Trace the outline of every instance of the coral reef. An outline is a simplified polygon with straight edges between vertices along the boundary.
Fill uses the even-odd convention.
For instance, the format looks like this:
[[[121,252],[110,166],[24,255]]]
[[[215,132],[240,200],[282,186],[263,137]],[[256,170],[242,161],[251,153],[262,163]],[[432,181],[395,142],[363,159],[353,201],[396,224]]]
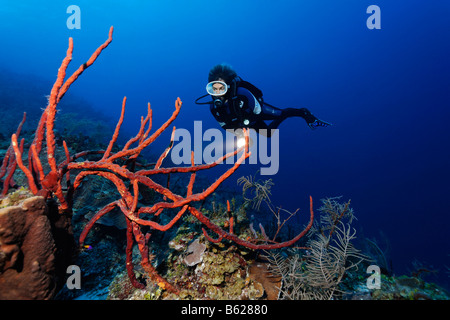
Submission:
[[[244,130],[246,144],[227,154],[210,164],[194,165],[194,153],[191,154],[192,165],[188,167],[163,168],[162,164],[173,144],[175,128],[173,126],[171,144],[161,155],[152,168],[144,167],[137,160],[142,151],[146,148],[168,128],[178,115],[182,104],[179,98],[175,101],[175,109],[171,117],[152,134],[152,110],[149,103],[146,118],[142,117],[139,132],[124,145],[122,149],[113,151],[119,134],[125,113],[126,96],[123,100],[121,114],[115,130],[106,150],[84,150],[72,155],[65,141],[61,141],[66,159],[57,163],[57,148],[54,123],[58,104],[72,84],[87,68],[93,64],[100,54],[112,41],[113,28],[111,26],[108,38],[92,55],[87,62],[83,64],[66,80],[66,70],[72,58],[73,40],[69,37],[69,47],[60,67],[49,97],[49,102],[41,117],[28,152],[24,149],[24,139],[18,142],[21,126],[25,120],[25,116],[16,133],[11,136],[11,145],[3,161],[1,172],[5,177],[3,191],[5,195],[12,184],[11,179],[17,165],[25,175],[28,186],[32,194],[44,197],[47,202],[55,201],[61,216],[70,222],[73,206],[74,196],[87,177],[96,176],[108,180],[115,186],[117,198],[103,206],[88,222],[81,233],[79,242],[82,246],[87,235],[97,221],[114,210],[120,210],[126,221],[126,269],[132,285],[143,290],[146,286],[136,277],[133,258],[133,248],[136,243],[140,256],[140,263],[148,278],[162,288],[174,294],[180,294],[179,288],[168,281],[158,273],[152,263],[149,247],[150,236],[156,231],[165,232],[169,230],[188,212],[203,225],[202,232],[205,239],[217,245],[223,240],[228,240],[238,245],[255,250],[262,249],[269,250],[290,246],[305,236],[313,223],[314,214],[310,197],[310,213],[309,222],[305,228],[292,239],[282,242],[270,240],[265,235],[264,239],[241,238],[235,232],[236,228],[233,214],[227,201],[227,222],[219,226],[193,205],[206,200],[250,155],[248,150],[249,136],[248,131]],[[214,182],[202,191],[194,193],[194,185],[198,171],[211,169],[229,158],[238,156],[237,161]],[[167,178],[167,186],[157,183],[152,177],[158,175],[170,176],[177,173],[190,173],[190,178],[183,196],[172,191]],[[147,205],[140,204],[141,189],[149,196],[148,189],[160,196],[158,200]],[[207,252],[202,258],[202,266],[206,261],[211,254]],[[234,260],[227,252],[224,264],[228,266],[227,261]],[[96,160],[87,160],[83,158],[92,155],[97,155]],[[207,230],[216,234],[219,238],[215,239],[208,234]],[[23,157],[26,153],[28,158],[28,167],[24,162]],[[168,223],[162,224],[158,222],[168,218]],[[44,149],[46,153],[44,161],[41,153]],[[234,273],[239,271],[226,269],[228,273]]]
[[[449,294],[443,289],[432,283],[428,283],[416,277],[401,276],[397,277],[389,277],[382,275],[381,280],[381,288],[373,291],[370,296],[370,299],[377,300],[449,300]]]
[[[237,300],[277,299],[278,295],[277,282],[271,277],[266,264],[255,261],[255,256],[248,252],[244,255],[236,246],[228,247],[222,244],[209,243],[203,235],[196,233],[199,237],[189,244],[175,246],[174,252],[170,254],[165,264],[167,268],[166,278],[173,278],[179,290],[176,294],[161,290],[158,286],[148,284],[144,290],[133,290],[128,279],[122,275],[117,276],[109,288],[108,299],[132,299],[169,300],[173,299],[218,300],[230,299]],[[192,262],[185,257],[190,255],[192,249],[191,245],[198,247],[200,243],[200,258]],[[247,256],[250,254],[253,259]]]
[[[152,252],[152,260],[155,266],[163,267],[165,277],[173,280],[180,292],[176,295],[162,291],[157,286],[147,285],[145,289],[138,291],[130,289],[129,282],[123,275],[118,275],[111,285],[109,291],[108,299],[149,299],[153,300],[180,299],[193,299],[197,300],[222,299],[251,300],[262,299],[277,300],[281,284],[281,279],[270,272],[267,260],[262,260],[259,251],[240,246],[209,242],[202,231],[202,224],[191,216],[186,216],[182,219],[182,223],[168,244],[169,248],[162,256],[160,243],[153,244],[159,249]],[[202,208],[202,213],[220,226],[225,226],[229,223],[228,206],[222,205],[221,201],[226,201],[224,197],[216,196],[214,204],[206,208]],[[249,223],[242,205],[238,205],[233,198],[230,207],[239,207],[239,212],[235,216],[237,222],[234,234],[243,239],[248,239],[251,234]],[[195,258],[191,260],[191,256],[194,252]]]
[[[269,262],[269,271],[281,278],[280,293],[279,299],[296,300],[404,300],[425,300],[429,299],[448,300],[450,296],[444,289],[432,283],[427,283],[420,278],[421,273],[413,272],[411,277],[405,276],[394,277],[389,270],[382,268],[375,264],[379,256],[379,249],[373,257],[371,250],[362,252],[355,247],[356,231],[351,225],[356,219],[349,201],[341,202],[339,197],[321,199],[322,205],[318,210],[320,214],[309,234],[307,245],[310,249],[299,251],[292,247],[285,250],[267,251],[266,256]],[[379,287],[369,288],[367,268],[374,265],[380,268],[381,273],[376,274],[381,278]]]
[[[294,300],[329,300],[341,295],[343,291],[338,287],[351,270],[355,270],[366,258],[359,250],[355,248],[352,242],[356,237],[356,232],[350,225],[353,220],[353,210],[349,207],[350,201],[343,203],[337,202],[338,198],[322,199],[323,206],[318,209],[322,215],[319,222],[312,228],[307,245],[309,248],[305,254],[297,251],[292,252],[286,257],[276,252],[267,252],[267,257],[271,264],[271,270],[282,278],[283,285],[282,290],[283,298]]]

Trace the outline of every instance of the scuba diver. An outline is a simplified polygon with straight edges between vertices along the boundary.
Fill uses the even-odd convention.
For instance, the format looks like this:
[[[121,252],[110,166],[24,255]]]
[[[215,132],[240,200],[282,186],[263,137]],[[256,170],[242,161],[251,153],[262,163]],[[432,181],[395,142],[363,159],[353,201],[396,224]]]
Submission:
[[[299,117],[303,118],[311,129],[330,126],[332,124],[315,117],[307,108],[289,108],[281,109],[273,106],[263,101],[263,97],[262,91],[250,83],[241,79],[233,69],[228,64],[218,64],[209,71],[208,79],[208,83],[206,87],[207,94],[202,96],[195,100],[195,104],[209,104],[211,113],[223,129],[229,129],[250,128],[265,136],[270,137],[275,129],[286,119],[292,117]],[[206,102],[198,102],[209,95],[212,97],[212,101]],[[268,125],[265,121],[271,121]]]

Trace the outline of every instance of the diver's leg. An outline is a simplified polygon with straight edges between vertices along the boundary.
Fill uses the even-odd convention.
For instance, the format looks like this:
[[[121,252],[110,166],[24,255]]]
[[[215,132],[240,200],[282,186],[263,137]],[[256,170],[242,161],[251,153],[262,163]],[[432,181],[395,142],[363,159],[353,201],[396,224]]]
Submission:
[[[299,117],[303,118],[311,129],[315,129],[316,127],[321,126],[325,127],[331,125],[330,123],[321,120],[314,116],[308,109],[304,108],[290,108],[280,109],[271,105],[264,103],[262,109],[260,117],[263,120],[273,120],[267,127],[268,132],[274,129],[277,129],[280,124],[286,119],[292,117]]]
[[[314,116],[305,108],[298,109],[294,108],[279,109],[271,106],[267,106],[262,109],[262,113],[261,118],[264,120],[273,120],[269,126],[271,128],[275,129],[286,119],[292,117],[302,117],[308,122],[310,117],[314,118]]]
[[[271,132],[268,128],[268,125],[262,120],[258,120],[255,124],[252,125],[252,129],[253,129],[259,134],[270,138]]]
[[[264,102],[261,111],[262,111],[261,114],[260,118],[264,120],[273,120],[277,119],[282,116],[283,110],[283,109],[278,108],[271,105],[269,105],[265,103]]]
[[[307,124],[311,129],[315,129],[318,127],[327,127],[333,124],[330,123],[319,119],[311,113],[308,109],[304,108],[297,109],[293,108],[286,108],[288,109],[284,109],[282,114],[285,118],[285,119],[289,117],[301,117],[305,120]]]
[[[305,122],[313,122],[316,118],[308,109],[304,108],[298,108],[300,109],[294,108],[287,108],[282,110],[282,115],[285,119],[291,117],[301,117],[307,121]]]
[[[269,110],[271,109],[272,112],[266,113],[263,115],[267,116],[266,120],[274,120],[269,124],[268,129],[277,129],[280,124],[286,119],[292,117],[300,117],[304,119],[310,127],[314,123],[318,120],[308,109],[304,108],[292,108],[280,109],[269,106]],[[324,123],[327,124],[329,123]]]
[[[281,120],[280,123],[287,118],[292,117],[300,117],[304,118],[307,122],[310,120],[314,120],[315,118],[308,109],[304,108],[288,108],[282,109],[278,108],[266,103],[263,103],[261,117],[264,120]]]

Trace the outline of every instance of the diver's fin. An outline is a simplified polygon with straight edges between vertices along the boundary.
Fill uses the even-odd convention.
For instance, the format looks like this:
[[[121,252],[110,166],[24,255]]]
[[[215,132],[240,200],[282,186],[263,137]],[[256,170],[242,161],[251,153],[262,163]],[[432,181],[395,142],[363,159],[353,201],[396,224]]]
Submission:
[[[317,118],[314,122],[308,123],[308,126],[313,130],[314,130],[319,127],[327,127],[332,125],[331,123],[318,119]]]

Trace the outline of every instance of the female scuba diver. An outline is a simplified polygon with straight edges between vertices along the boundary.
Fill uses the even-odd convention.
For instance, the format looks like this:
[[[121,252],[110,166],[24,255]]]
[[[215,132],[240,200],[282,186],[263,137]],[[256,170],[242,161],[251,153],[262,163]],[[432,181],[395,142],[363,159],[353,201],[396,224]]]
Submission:
[[[269,104],[263,101],[262,92],[249,82],[242,80],[230,66],[225,64],[218,64],[209,71],[208,79],[208,83],[206,87],[207,94],[200,97],[194,102],[197,104],[209,104],[211,113],[223,129],[230,129],[235,130],[241,128],[250,128],[265,136],[270,137],[275,129],[286,119],[292,117],[302,117],[310,128],[314,129],[318,127],[326,127],[332,124],[316,118],[307,108],[290,108],[280,109]],[[198,102],[201,99],[209,95],[212,97],[212,101],[206,102]],[[271,121],[268,125],[265,121]]]

